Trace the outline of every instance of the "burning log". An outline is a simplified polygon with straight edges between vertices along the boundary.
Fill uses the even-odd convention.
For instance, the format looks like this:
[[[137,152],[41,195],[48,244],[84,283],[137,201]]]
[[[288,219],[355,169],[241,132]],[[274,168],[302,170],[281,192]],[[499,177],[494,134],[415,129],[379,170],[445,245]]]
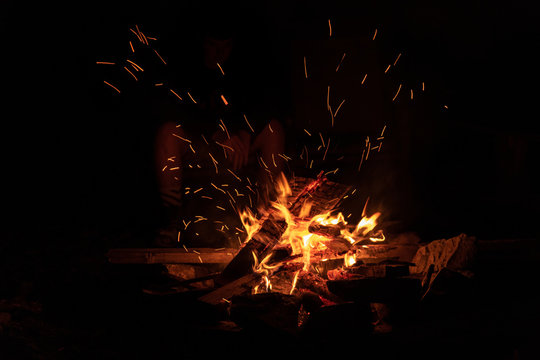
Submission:
[[[112,249],[108,251],[107,256],[110,263],[117,264],[225,264],[232,260],[237,251],[236,249],[228,248],[219,249],[203,248],[180,249],[172,248],[121,248],[119,249]]]
[[[228,299],[233,296],[242,294],[248,291],[260,281],[261,275],[256,273],[251,273],[242,277],[223,286],[215,290],[200,297],[199,300],[209,304],[216,305],[222,303],[224,299]]]
[[[266,220],[263,222],[261,227],[231,261],[224,270],[218,282],[225,284],[253,271],[254,259],[253,254],[259,259],[266,257],[278,242],[288,226],[287,222],[277,216],[275,212],[271,212]],[[301,191],[289,207],[288,211],[292,214],[299,212],[301,204],[327,180],[322,171],[318,177]]]

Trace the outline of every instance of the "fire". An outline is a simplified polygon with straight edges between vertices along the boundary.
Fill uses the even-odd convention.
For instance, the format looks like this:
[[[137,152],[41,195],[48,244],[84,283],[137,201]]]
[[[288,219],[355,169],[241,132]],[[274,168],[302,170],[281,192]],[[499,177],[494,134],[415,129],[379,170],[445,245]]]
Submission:
[[[352,253],[348,252],[344,255],[344,263],[345,267],[348,267],[353,266],[356,262],[356,253]]]
[[[279,218],[287,223],[287,227],[280,240],[280,244],[291,245],[292,255],[302,255],[301,259],[303,264],[302,271],[310,271],[312,252],[328,249],[325,244],[334,239],[323,234],[310,232],[310,226],[316,225],[338,229],[339,236],[347,240],[352,244],[368,239],[372,242],[380,242],[385,241],[384,233],[380,230],[373,232],[376,227],[381,213],[377,212],[369,216],[363,216],[355,227],[349,226],[344,215],[340,212],[334,215],[330,212],[310,216],[313,203],[306,200],[302,205],[297,218],[289,210],[289,198],[292,192],[286,177],[282,174],[277,178],[275,188],[278,198],[270,204],[270,211],[274,217]],[[256,217],[248,208],[239,212],[241,221],[247,233],[246,242],[259,230],[267,216]],[[274,267],[268,265],[269,255],[260,262],[254,253],[254,272],[262,274],[262,282],[252,290],[256,293],[264,287],[265,291],[270,291],[272,286],[269,278],[270,272]],[[344,254],[344,267],[353,266],[356,262],[356,253],[352,251]],[[291,291],[294,291],[300,270],[295,275]]]

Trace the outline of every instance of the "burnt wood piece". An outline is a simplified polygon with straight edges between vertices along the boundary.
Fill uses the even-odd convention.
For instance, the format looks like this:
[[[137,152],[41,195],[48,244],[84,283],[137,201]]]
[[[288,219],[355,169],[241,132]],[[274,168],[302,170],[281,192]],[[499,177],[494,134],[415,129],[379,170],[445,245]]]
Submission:
[[[327,285],[328,289],[334,294],[346,301],[357,301],[380,302],[396,301],[396,302],[419,301],[421,297],[422,283],[422,278],[417,276],[407,276],[396,278],[368,278],[349,280],[328,280]]]
[[[199,296],[199,300],[208,304],[217,305],[224,301],[223,299],[228,299],[236,295],[241,295],[249,291],[250,292],[252,287],[256,285],[260,280],[261,276],[256,273],[251,273],[233,281],[206,294],[200,297]]]
[[[359,265],[348,268],[342,270],[345,274],[350,275],[354,278],[355,277],[368,277],[389,278],[393,278],[402,276],[406,276],[410,275],[409,270],[409,265],[393,265],[379,264],[377,265]],[[333,278],[336,280],[340,278]],[[333,272],[335,276],[336,272]]]
[[[225,264],[231,261],[237,253],[237,249],[227,248],[223,249],[201,248],[197,248],[185,249],[181,248],[177,249],[165,248],[119,248],[119,249],[110,249],[106,255],[110,263],[119,264]]]
[[[268,329],[272,329],[291,333],[295,333],[297,329],[299,308],[301,299],[295,296],[271,292],[273,293],[251,294],[231,297],[230,318],[237,324],[246,329],[258,331]]]
[[[255,260],[253,254],[260,260],[267,256],[278,242],[288,226],[285,220],[279,218],[276,214],[271,212],[267,219],[263,223],[259,231],[253,235],[253,236],[231,261],[223,271],[221,276],[216,282],[226,284],[247,274],[252,272]],[[294,216],[298,213],[304,201],[320,187],[326,180],[326,179],[321,171],[318,177],[303,189],[289,206],[289,210]]]

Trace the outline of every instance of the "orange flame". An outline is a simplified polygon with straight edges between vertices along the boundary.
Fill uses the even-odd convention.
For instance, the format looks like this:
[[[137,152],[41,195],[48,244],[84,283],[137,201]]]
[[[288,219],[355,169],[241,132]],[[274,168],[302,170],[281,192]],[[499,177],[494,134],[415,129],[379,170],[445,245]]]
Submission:
[[[332,240],[325,236],[311,233],[308,228],[314,223],[324,226],[337,226],[340,230],[340,235],[352,243],[365,238],[369,233],[371,242],[381,242],[386,240],[382,231],[372,232],[378,225],[377,221],[381,214],[377,212],[369,216],[363,216],[351,233],[345,218],[341,212],[334,216],[329,212],[309,217],[313,202],[307,201],[303,204],[298,217],[293,216],[288,208],[289,197],[293,194],[286,178],[282,172],[276,181],[275,188],[277,195],[277,200],[271,203],[269,211],[275,217],[283,219],[286,223],[287,227],[280,240],[281,244],[290,244],[292,251],[292,255],[302,254],[303,271],[309,271],[311,264],[312,251],[321,251],[327,248],[324,243]],[[246,242],[258,231],[268,215],[258,218],[247,208],[240,212],[240,218],[247,233]],[[256,293],[262,288],[270,292],[272,287],[269,278],[271,270],[277,267],[267,265],[270,255],[259,262],[254,253],[254,271],[263,275],[261,283],[252,290]],[[356,254],[351,252],[344,255],[344,263],[346,267],[353,266],[356,262]],[[295,275],[290,292],[294,291],[300,269]]]

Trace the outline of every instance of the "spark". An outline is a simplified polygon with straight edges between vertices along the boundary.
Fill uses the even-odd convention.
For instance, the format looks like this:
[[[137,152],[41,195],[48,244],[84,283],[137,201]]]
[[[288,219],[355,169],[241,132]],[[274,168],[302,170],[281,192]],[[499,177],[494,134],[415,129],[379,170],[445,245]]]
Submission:
[[[346,55],[346,53],[343,53],[343,55],[338,65],[335,70],[337,73]]]
[[[133,78],[137,81],[138,81],[137,77],[126,67],[125,66],[123,67],[132,77],[133,75]]]
[[[329,33],[329,37],[333,36],[332,35],[332,28],[330,19],[328,19]]]
[[[154,84],[154,86],[161,86],[164,84],[162,83],[158,83]]]
[[[172,135],[190,144],[191,144],[191,141],[190,140],[180,136],[174,133],[172,133]]]
[[[223,94],[222,93],[221,98],[222,100],[226,107],[228,104],[228,103]]]
[[[377,31],[379,30],[375,29],[374,34],[372,40],[376,40],[375,39],[377,35]]]
[[[400,84],[398,89],[392,100],[393,101],[396,99],[399,93],[402,86],[401,84]]]
[[[412,101],[413,99],[413,89],[410,89],[410,97]]]
[[[167,169],[168,165],[166,165],[162,168],[162,172],[163,172]]]
[[[328,144],[324,153],[323,160],[324,161],[326,157],[330,144],[330,137],[328,140]]]
[[[131,28],[129,29],[134,35],[135,33],[135,35],[138,39],[138,40],[142,42],[142,40],[139,34],[132,29]]]
[[[128,59],[127,58],[127,62],[129,62],[130,63],[141,71],[144,71],[141,67],[132,61]]]
[[[97,61],[96,64],[100,64],[111,65],[115,65],[115,63],[113,62]]]
[[[225,194],[226,194],[225,190],[222,189],[216,186],[215,184],[211,183],[210,182],[211,186],[212,186],[216,189],[224,193]]]
[[[216,209],[217,208],[221,210],[226,211],[226,209],[220,206],[216,205]]]
[[[304,69],[305,77],[306,79],[308,78],[307,69],[306,58],[304,55]]]
[[[270,123],[268,125],[270,132],[274,133],[273,132],[273,130]]]
[[[223,127],[224,131],[226,134],[228,138],[229,140],[230,138],[230,134],[229,136],[228,130],[225,124],[221,118],[220,117],[220,121]]]
[[[183,100],[174,90],[170,89],[168,90],[173,93],[178,99]]]
[[[304,132],[309,136],[311,136],[311,133],[307,130],[304,128]]]
[[[277,167],[275,160],[274,154],[273,153],[271,154],[272,160],[274,167]]]
[[[177,239],[178,244],[180,242],[180,238],[181,232],[179,231],[178,230]]]
[[[319,133],[323,148],[324,147],[326,146],[322,135],[319,131]]]
[[[186,252],[189,252],[186,246],[185,245],[184,243],[183,245],[182,245]]]
[[[363,78],[361,84],[363,85],[367,77],[367,73],[366,73]]]
[[[327,109],[330,110],[330,105],[329,101],[330,93],[330,86],[328,86],[327,91]]]
[[[221,143],[217,141],[215,141],[216,143],[217,144],[222,147],[225,148],[226,148],[232,151],[233,153],[235,150],[233,148],[227,145]]]
[[[213,200],[213,198],[208,196],[202,195],[201,198],[203,198]]]
[[[188,91],[187,93],[188,95],[195,105],[196,103],[197,105],[197,103],[190,93]]]
[[[218,166],[217,168],[218,161],[214,158],[210,152],[209,151],[209,155],[211,158],[215,167],[216,173],[217,175],[218,171]]]
[[[364,205],[362,213],[361,217],[362,216],[363,218],[366,214],[366,211],[368,203],[370,199],[370,197],[368,196]]]
[[[291,158],[283,154],[279,154],[277,155],[281,157],[286,161],[292,160]]]
[[[422,83],[422,91],[426,90],[425,89],[425,85],[423,81]]]
[[[446,105],[443,106],[445,107],[443,108],[448,109],[448,106]]]
[[[383,137],[384,133],[386,129],[386,125],[385,124],[381,132],[380,137]]]
[[[259,157],[260,160],[266,169],[268,169],[268,167],[264,161],[262,157]]]
[[[363,163],[365,150],[364,148],[362,154],[361,158],[357,171],[360,171],[361,167]]]
[[[309,167],[311,170],[314,161],[313,158],[310,163]]]
[[[197,153],[196,152],[191,144],[189,144],[189,147],[193,153]]]
[[[115,90],[119,93],[121,93],[120,90],[111,84],[106,81],[104,81],[105,84],[109,86]]]
[[[244,194],[238,192],[238,191],[235,187],[234,191],[235,189],[236,195],[237,197],[244,196]]]
[[[153,49],[155,53],[163,63],[165,65],[167,65],[166,61],[162,58],[162,56],[156,51],[158,50]]]
[[[386,74],[389,70],[391,66],[391,64],[389,64],[384,72]]]
[[[207,140],[203,134],[201,134],[201,136],[207,145],[209,144]]]
[[[129,41],[130,48],[131,48],[133,54],[135,52],[134,49],[133,45],[131,41]]]
[[[193,192],[194,194],[204,189],[202,188],[204,187],[202,187],[198,189]]]
[[[223,76],[225,75],[224,71],[220,64],[218,62],[216,63],[221,72]]]
[[[169,171],[179,170],[181,168],[179,167],[172,167],[168,169],[170,170]]]
[[[241,181],[241,178],[237,176],[234,172],[229,169],[226,170],[228,171],[239,181]]]
[[[187,230],[187,228],[191,222],[192,221],[188,221],[187,224],[183,219],[182,221],[184,225],[184,230]]]
[[[245,114],[243,114],[243,116],[246,122],[253,133],[254,133],[254,130],[248,120]]]
[[[336,117],[338,112],[339,112],[340,109],[343,104],[344,104],[345,100],[344,98],[342,101],[335,112],[333,116],[334,117]]]
[[[400,53],[399,53],[393,64],[395,67],[396,65],[396,64],[400,58],[402,54]]]

